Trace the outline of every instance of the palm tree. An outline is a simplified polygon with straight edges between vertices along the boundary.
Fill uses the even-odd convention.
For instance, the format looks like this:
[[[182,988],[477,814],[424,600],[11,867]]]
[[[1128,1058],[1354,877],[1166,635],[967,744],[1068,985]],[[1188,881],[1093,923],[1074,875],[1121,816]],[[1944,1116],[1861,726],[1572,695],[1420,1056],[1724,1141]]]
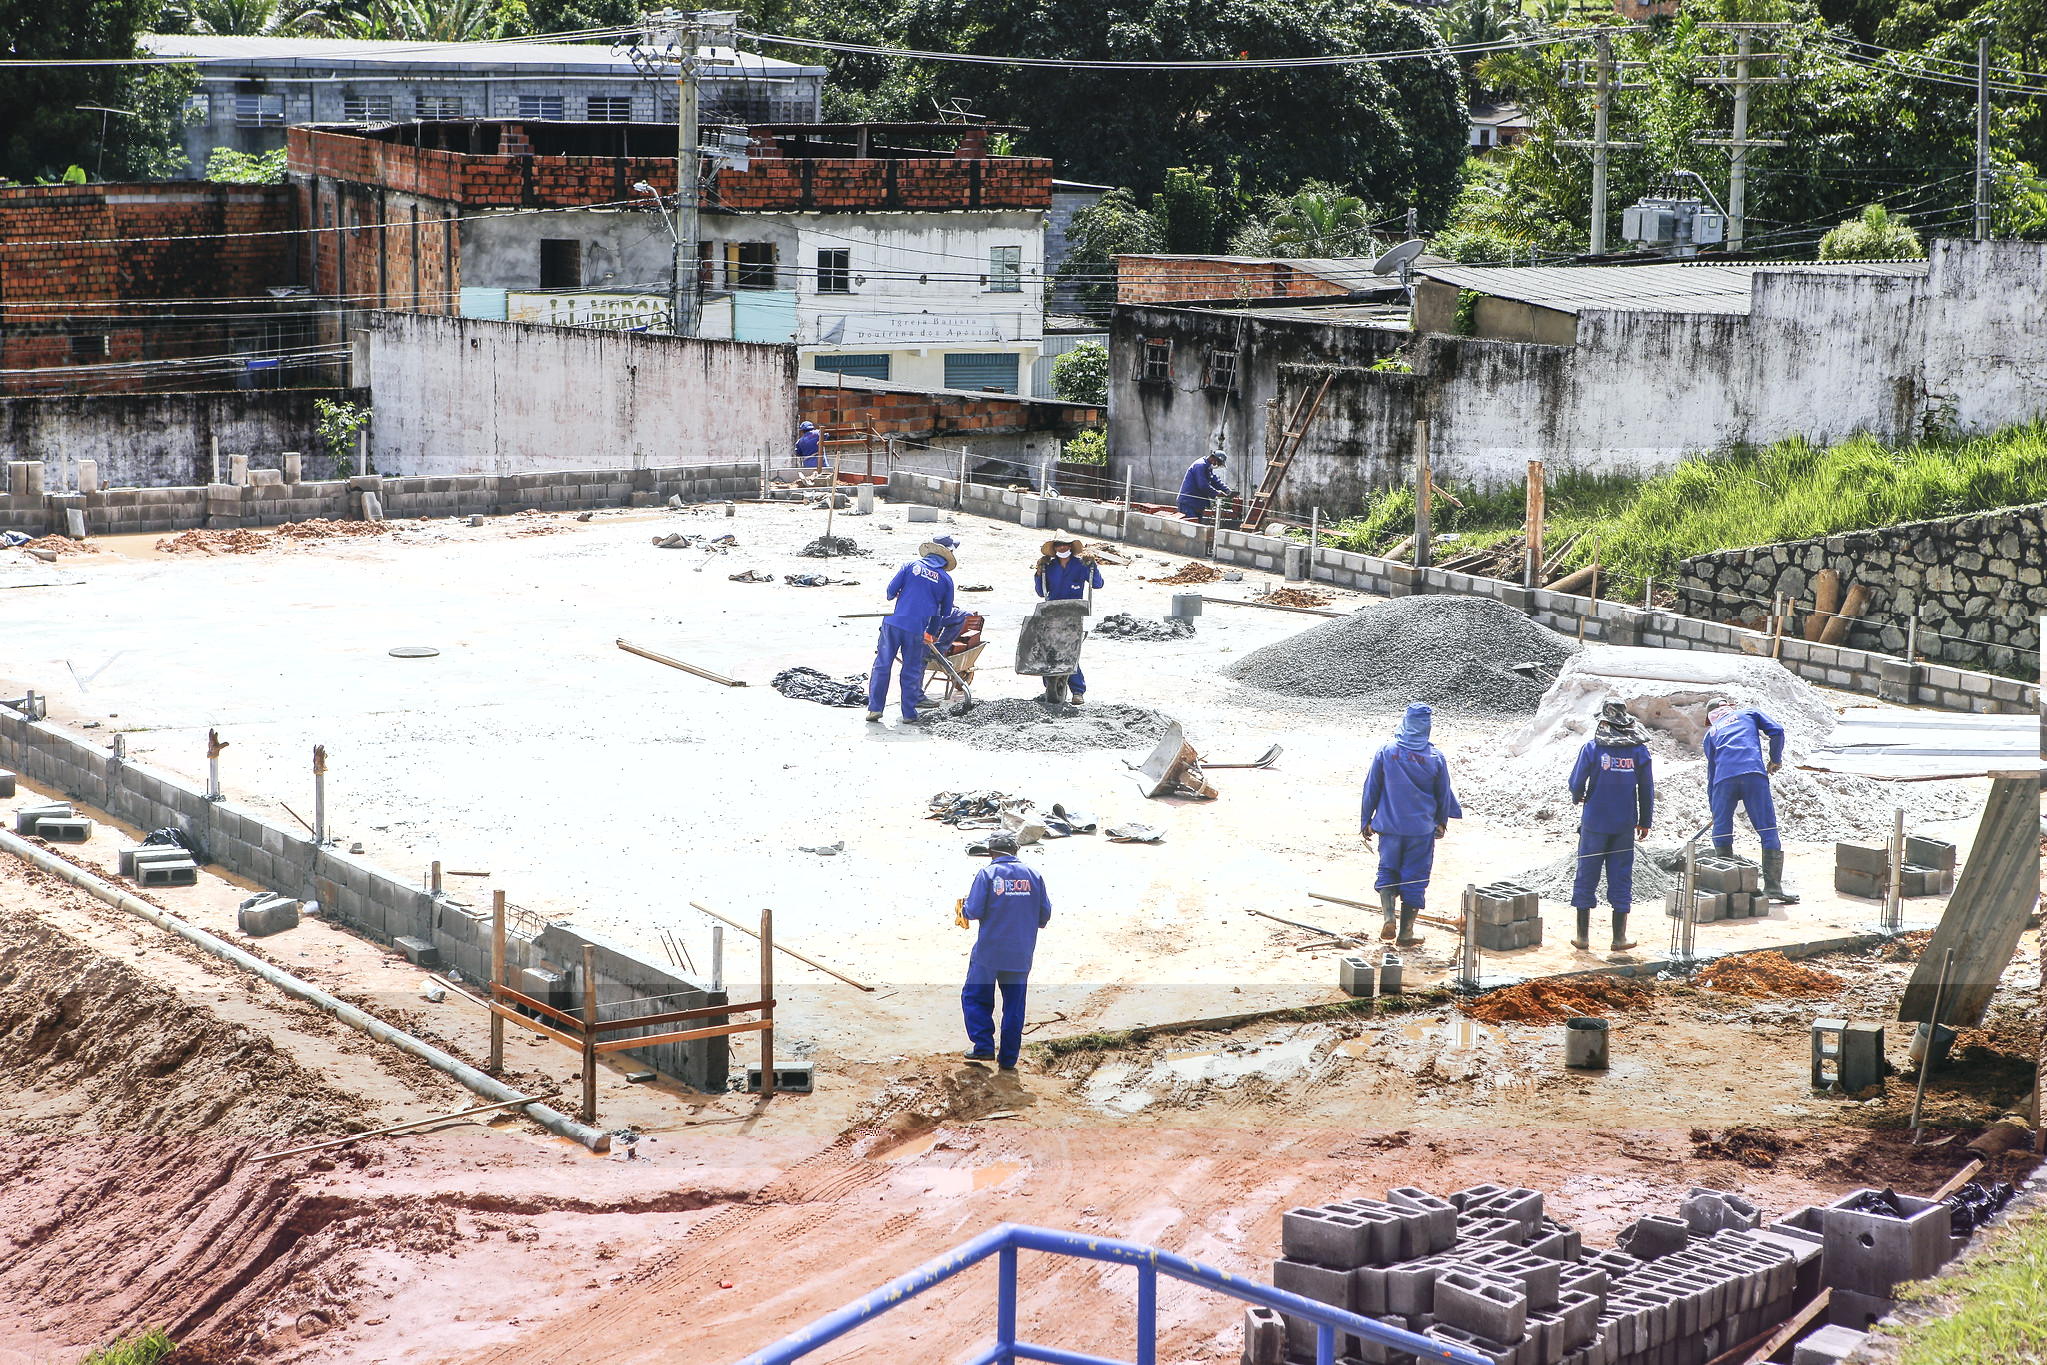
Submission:
[[[322,31],[321,0],[187,0],[166,10],[166,28],[198,34],[256,36],[304,36]]]
[[[1275,254],[1296,257],[1340,257],[1376,254],[1380,247],[1370,232],[1362,200],[1329,187],[1309,186],[1293,195],[1283,210],[1271,219],[1270,241]]]
[[[359,3],[343,2],[324,23],[323,30],[328,36],[362,39],[449,42],[492,41],[509,35],[510,18],[497,0],[363,0]]]

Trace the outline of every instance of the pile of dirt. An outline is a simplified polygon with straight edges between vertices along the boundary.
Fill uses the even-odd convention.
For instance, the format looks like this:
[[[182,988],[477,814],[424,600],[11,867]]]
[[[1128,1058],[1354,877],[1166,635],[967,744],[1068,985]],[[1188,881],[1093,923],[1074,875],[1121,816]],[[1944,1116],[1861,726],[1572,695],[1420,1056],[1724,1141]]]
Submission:
[[[523,526],[510,532],[510,536],[539,536],[572,532],[574,528],[568,525],[552,523]]]
[[[865,704],[868,675],[851,675],[842,681],[814,669],[799,666],[783,670],[772,677],[771,686],[786,698],[813,702],[832,707],[849,707]]]
[[[1752,1169],[1772,1169],[1788,1144],[1784,1139],[1771,1132],[1747,1126],[1736,1126],[1718,1134],[1706,1129],[1693,1128],[1689,1135],[1695,1156],[1704,1159],[1733,1161]]]
[[[1576,978],[1543,978],[1484,993],[1464,1011],[1471,1017],[1487,1023],[1560,1023],[1571,1017],[1608,1017],[1615,1013],[1647,1007],[1653,992],[1634,982],[1617,977],[1596,976]]]
[[[286,523],[273,529],[271,535],[276,538],[305,541],[381,536],[390,532],[388,523],[367,521],[353,522],[316,518],[304,522]]]
[[[161,538],[155,542],[155,550],[167,554],[244,554],[264,552],[272,548],[272,542],[266,537],[246,529],[237,528],[230,530],[188,530],[173,537]]]
[[[1327,594],[1308,589],[1293,588],[1275,589],[1257,600],[1267,605],[1313,609],[1325,606],[1332,600]]]
[[[1254,651],[1224,669],[1225,675],[1256,688],[1288,696],[1359,699],[1392,709],[1420,701],[1453,713],[1511,714],[1532,712],[1541,700],[1549,677],[1579,648],[1574,642],[1529,620],[1525,615],[1487,597],[1422,595],[1375,604]]]
[[[91,553],[98,554],[100,549],[89,541],[75,541],[63,536],[50,535],[27,541],[16,547],[25,550],[44,550],[54,552],[60,556]]]
[[[1148,641],[1161,641],[1185,638],[1195,635],[1195,626],[1191,620],[1175,617],[1155,619],[1135,617],[1126,613],[1117,613],[1100,619],[1089,633],[1102,638]]]
[[[852,538],[841,536],[825,536],[821,535],[796,552],[799,557],[826,558],[865,556],[872,552],[860,548]]]
[[[1004,698],[978,704],[963,716],[934,713],[924,722],[933,733],[983,750],[1073,753],[1099,749],[1148,748],[1158,740],[1172,722],[1161,713],[1144,708],[1117,704],[1075,706],[1050,704],[1041,698]]]
[[[1144,580],[1156,584],[1180,586],[1202,584],[1220,581],[1223,576],[1222,571],[1210,565],[1196,561],[1189,561],[1171,575]]]
[[[1694,980],[1696,984],[1728,993],[1754,998],[1781,996],[1813,996],[1838,994],[1845,986],[1844,979],[1830,972],[1801,965],[1788,959],[1779,951],[1772,950],[1731,956],[1717,960],[1701,971]]]

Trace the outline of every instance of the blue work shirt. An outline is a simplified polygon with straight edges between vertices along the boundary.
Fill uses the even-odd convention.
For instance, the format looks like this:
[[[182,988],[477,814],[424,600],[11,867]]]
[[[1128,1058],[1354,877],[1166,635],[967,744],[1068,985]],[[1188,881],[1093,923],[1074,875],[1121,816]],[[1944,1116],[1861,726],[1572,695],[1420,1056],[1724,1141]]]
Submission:
[[[971,956],[972,963],[986,972],[1028,972],[1032,965],[1038,931],[1050,921],[1051,909],[1041,873],[1020,863],[1014,855],[997,853],[977,874],[965,899],[964,914],[981,925]]]
[[[936,555],[929,555],[906,563],[899,568],[888,585],[887,598],[896,604],[885,622],[888,626],[925,633],[932,632],[932,618],[944,617],[954,609],[954,583],[944,566],[944,560]]]
[[[822,461],[819,455],[822,434],[814,430],[800,434],[796,442],[796,453],[801,464],[807,467],[822,467]]]
[[[1433,744],[1413,751],[1391,741],[1376,752],[1363,791],[1360,827],[1384,834],[1411,836],[1434,834],[1435,828],[1463,815],[1452,789],[1446,761]]]
[[[1178,495],[1183,498],[1193,498],[1204,502],[1214,497],[1228,495],[1233,491],[1204,457],[1190,466],[1186,472]]]
[[[1768,764],[1781,763],[1786,733],[1779,724],[1755,708],[1742,708],[1735,714],[1712,726],[1703,740],[1709,788],[1732,778],[1752,773],[1762,774],[1767,771],[1762,748],[1762,737],[1768,735]]]
[[[1096,565],[1076,555],[1062,561],[1055,557],[1035,575],[1036,596],[1050,600],[1070,600],[1082,598],[1086,587],[1103,588],[1104,581]]]
[[[1582,747],[1568,783],[1574,800],[1582,804],[1581,831],[1608,834],[1651,825],[1654,801],[1651,753],[1645,744],[1613,748],[1588,740]]]

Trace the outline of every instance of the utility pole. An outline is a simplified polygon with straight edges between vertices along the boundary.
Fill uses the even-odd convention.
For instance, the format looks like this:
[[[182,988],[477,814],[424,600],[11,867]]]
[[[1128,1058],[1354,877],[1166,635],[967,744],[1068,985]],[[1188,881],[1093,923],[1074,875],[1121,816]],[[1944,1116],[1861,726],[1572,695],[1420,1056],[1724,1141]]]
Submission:
[[[1721,63],[1720,74],[1695,78],[1696,85],[1731,85],[1733,92],[1733,126],[1728,136],[1712,135],[1695,139],[1699,145],[1728,147],[1730,154],[1726,244],[1727,253],[1740,253],[1744,243],[1748,150],[1753,147],[1780,147],[1786,145],[1782,139],[1754,136],[1749,132],[1750,92],[1753,86],[1790,83],[1787,75],[1759,76],[1752,74],[1752,63],[1781,61],[1784,54],[1754,52],[1752,43],[1756,32],[1791,27],[1787,23],[1735,22],[1702,24],[1703,29],[1735,33],[1737,46],[1732,58],[1734,71],[1731,77],[1725,68],[1730,56],[1723,54],[1711,58]]]
[[[1640,149],[1642,142],[1613,142],[1608,135],[1611,94],[1620,91],[1644,88],[1642,83],[1628,83],[1621,79],[1627,69],[1645,67],[1647,62],[1615,62],[1612,49],[1612,34],[1634,29],[1600,28],[1593,37],[1596,53],[1594,75],[1586,77],[1583,61],[1574,63],[1575,72],[1566,75],[1564,84],[1594,91],[1594,131],[1590,140],[1560,140],[1558,145],[1593,149],[1592,200],[1589,240],[1590,255],[1605,254],[1607,219],[1606,207],[1609,154],[1611,150]]]
[[[1989,167],[1989,37],[1987,33],[1978,38],[1976,157],[1974,192],[1974,240],[1983,241],[1990,239]]]
[[[692,337],[699,335],[701,313],[698,250],[702,149],[699,125],[699,74],[705,67],[735,64],[733,59],[717,56],[717,47],[736,46],[738,11],[662,11],[648,16],[647,47],[636,45],[629,52],[634,61],[650,78],[667,66],[675,66],[678,101],[677,188],[672,226],[673,264],[670,297],[671,327],[674,335]]]

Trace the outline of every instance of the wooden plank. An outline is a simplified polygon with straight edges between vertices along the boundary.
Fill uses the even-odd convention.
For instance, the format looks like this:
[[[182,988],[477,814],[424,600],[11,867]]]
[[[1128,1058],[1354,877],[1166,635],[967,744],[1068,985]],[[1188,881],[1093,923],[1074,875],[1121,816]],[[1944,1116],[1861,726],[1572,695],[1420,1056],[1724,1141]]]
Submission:
[[[647,1027],[668,1023],[739,1013],[754,1013],[773,1008],[774,1002],[770,1000],[736,1004],[706,1006],[636,1018],[619,1020],[598,1025],[598,1032],[603,1033],[631,1027]]]
[[[581,1039],[550,1028],[506,1006],[493,1002],[483,1002],[492,1013],[505,1021],[541,1034],[564,1046],[580,1051],[583,1045]]]
[[[1943,1200],[1966,1184],[1983,1170],[1983,1162],[1977,1158],[1950,1177],[1930,1198],[1936,1202]]]
[[[1813,1300],[1791,1318],[1779,1326],[1712,1359],[1707,1365],[1759,1365],[1775,1352],[1804,1332],[1829,1307],[1831,1288],[1823,1288]]]
[[[639,1038],[617,1039],[597,1044],[595,1051],[601,1054],[747,1032],[764,1032],[772,1029],[771,1021],[752,1021],[743,1023],[707,1027]]]
[[[534,1009],[572,1028],[580,1028],[581,1020],[575,1016],[556,1009],[507,985],[493,984],[493,997],[501,1001],[508,999],[515,1003]]]
[[[1973,1026],[1981,1021],[2004,969],[2010,964],[2039,895],[2041,868],[2039,845],[2040,791],[2037,775],[1996,775],[1971,851],[1953,894],[1907,985],[1896,1016],[1900,1021],[1924,1021],[1932,1011],[1941,962],[1950,947],[1955,951],[1954,965],[1939,1022],[1958,1027]]]

